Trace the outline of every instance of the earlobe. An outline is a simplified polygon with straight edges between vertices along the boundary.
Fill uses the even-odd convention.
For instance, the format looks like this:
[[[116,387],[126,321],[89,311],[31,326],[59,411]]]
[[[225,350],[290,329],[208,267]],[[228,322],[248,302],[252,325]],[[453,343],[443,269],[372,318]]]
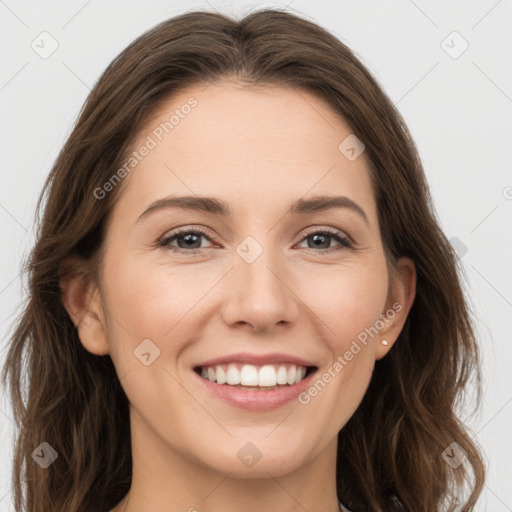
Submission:
[[[415,298],[416,290],[416,281],[417,277],[414,262],[409,258],[403,257],[398,260],[399,271],[393,280],[388,297],[385,310],[381,316],[385,324],[383,328],[379,333],[375,349],[375,360],[383,358],[391,349],[401,332],[404,326]]]
[[[86,283],[82,274],[75,274],[75,275],[61,279],[60,284],[62,302],[77,330],[80,341],[86,350],[96,355],[104,355],[110,353],[106,332],[106,327],[102,310],[101,297],[100,299],[98,288],[91,283]]]

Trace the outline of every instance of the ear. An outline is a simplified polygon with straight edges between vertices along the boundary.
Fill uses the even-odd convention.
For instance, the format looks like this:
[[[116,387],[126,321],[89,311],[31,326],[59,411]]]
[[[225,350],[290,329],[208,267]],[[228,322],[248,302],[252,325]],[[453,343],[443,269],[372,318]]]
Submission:
[[[92,280],[87,278],[84,269],[88,265],[83,259],[76,257],[69,257],[60,269],[66,269],[65,276],[60,279],[61,297],[63,304],[78,332],[79,339],[86,350],[96,355],[104,355],[110,352],[107,336],[107,332],[101,297],[98,286]]]
[[[385,308],[381,316],[384,326],[380,331],[376,340],[375,355],[376,360],[383,358],[389,351],[397,339],[404,326],[415,298],[416,290],[416,281],[417,277],[414,263],[410,258],[404,257],[398,258],[398,270],[392,274]],[[387,346],[381,343],[382,340],[387,340]]]

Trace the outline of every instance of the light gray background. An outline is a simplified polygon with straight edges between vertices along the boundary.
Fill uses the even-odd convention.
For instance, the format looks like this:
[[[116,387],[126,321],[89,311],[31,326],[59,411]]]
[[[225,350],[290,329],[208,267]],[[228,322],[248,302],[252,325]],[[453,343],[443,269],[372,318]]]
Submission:
[[[459,253],[469,278],[468,293],[476,315],[484,360],[485,402],[480,414],[466,419],[488,459],[489,475],[478,511],[512,511],[509,460],[512,454],[510,431],[512,416],[512,357],[510,333],[512,329],[512,280],[510,269],[512,250],[512,157],[511,153],[512,117],[512,0],[456,1],[397,0],[385,2],[330,1],[326,0],[280,2],[164,1],[148,0],[138,2],[106,1],[30,1],[0,0],[0,33],[2,53],[0,72],[1,179],[0,192],[0,220],[2,239],[0,262],[0,363],[4,363],[8,332],[26,290],[19,276],[21,259],[33,244],[33,211],[44,180],[74,123],[89,90],[112,59],[137,36],[164,19],[197,8],[237,14],[265,6],[288,6],[291,11],[308,15],[351,47],[377,78],[405,118],[418,145],[442,226],[449,238],[456,237],[468,249]],[[10,478],[12,451],[12,414],[4,389],[0,396],[0,509],[11,511]],[[46,30],[58,43],[58,49],[44,60],[30,46]],[[456,30],[470,46],[459,57],[451,58],[462,49],[465,42],[451,33]]]

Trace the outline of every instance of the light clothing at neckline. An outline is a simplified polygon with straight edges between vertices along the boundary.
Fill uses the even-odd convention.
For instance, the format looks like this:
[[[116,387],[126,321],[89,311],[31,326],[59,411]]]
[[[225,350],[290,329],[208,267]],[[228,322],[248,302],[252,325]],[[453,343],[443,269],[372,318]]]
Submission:
[[[351,512],[350,510],[345,507],[339,499],[338,500],[339,505],[340,509],[340,512]]]

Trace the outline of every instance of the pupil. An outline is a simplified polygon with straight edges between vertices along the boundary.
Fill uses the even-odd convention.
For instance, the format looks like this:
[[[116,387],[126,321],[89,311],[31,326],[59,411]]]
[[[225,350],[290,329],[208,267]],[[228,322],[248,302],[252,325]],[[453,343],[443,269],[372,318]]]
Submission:
[[[317,247],[322,244],[321,240],[319,245],[316,243],[319,239],[323,239],[324,241],[329,238],[328,236],[324,235],[313,235],[313,238],[315,242],[315,245]]]
[[[197,243],[197,240],[199,240],[199,237],[195,234],[187,234],[182,237],[186,242],[191,241],[194,243],[194,241]],[[191,248],[191,246],[190,244],[186,244],[186,247]],[[196,238],[196,240],[193,240],[192,239],[192,238]],[[195,247],[194,247],[192,248],[197,248]],[[200,246],[200,243],[199,244]]]

